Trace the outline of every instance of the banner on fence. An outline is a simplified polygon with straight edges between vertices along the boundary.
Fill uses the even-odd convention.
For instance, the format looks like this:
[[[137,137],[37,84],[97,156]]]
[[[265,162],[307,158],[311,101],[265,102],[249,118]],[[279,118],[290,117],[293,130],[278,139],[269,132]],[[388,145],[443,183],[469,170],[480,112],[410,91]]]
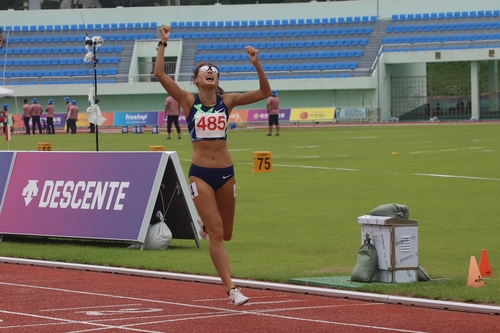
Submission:
[[[157,211],[161,211],[165,218],[174,238],[187,239],[194,239],[198,245],[199,226],[196,222],[198,217],[176,152],[30,152],[16,152],[11,156],[13,168],[6,178],[4,170],[0,175],[0,184],[5,183],[6,192],[0,216],[0,234],[11,234],[133,241],[144,242],[149,225],[154,222]],[[0,152],[1,166],[8,170],[9,153]],[[25,172],[33,166],[37,166],[38,172]]]

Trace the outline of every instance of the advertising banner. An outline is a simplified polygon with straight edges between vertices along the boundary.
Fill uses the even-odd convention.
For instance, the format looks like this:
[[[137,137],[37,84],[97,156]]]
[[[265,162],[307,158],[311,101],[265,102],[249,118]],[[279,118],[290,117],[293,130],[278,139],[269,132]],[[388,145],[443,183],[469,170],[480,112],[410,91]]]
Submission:
[[[150,223],[154,204],[157,198],[161,180],[165,171],[169,155],[159,152],[33,152],[16,152],[15,158],[0,218],[0,234],[18,234],[67,237],[143,241]],[[9,163],[2,154],[2,164]]]
[[[0,212],[1,214],[4,199],[6,192],[9,177],[13,160],[14,152],[0,152]]]
[[[130,126],[145,125],[149,125],[149,126],[158,124],[158,112],[151,111],[153,112],[115,112],[114,117],[113,126]]]
[[[325,121],[332,122],[334,118],[334,108],[330,107],[326,107],[324,108],[294,108],[291,110],[290,121],[309,121],[318,122]]]
[[[267,110],[263,109],[258,109],[254,110],[248,110],[248,112],[246,122],[255,123],[260,123],[258,122],[267,123],[268,121],[268,114]],[[280,109],[279,112],[279,120],[282,121],[289,121],[290,119],[290,109]]]
[[[230,123],[246,122],[247,120],[247,118],[248,110],[233,110],[230,115],[229,120]]]
[[[341,107],[343,108],[339,108],[338,114],[339,118],[363,118],[367,116],[366,113],[366,109],[365,107],[353,108]]]

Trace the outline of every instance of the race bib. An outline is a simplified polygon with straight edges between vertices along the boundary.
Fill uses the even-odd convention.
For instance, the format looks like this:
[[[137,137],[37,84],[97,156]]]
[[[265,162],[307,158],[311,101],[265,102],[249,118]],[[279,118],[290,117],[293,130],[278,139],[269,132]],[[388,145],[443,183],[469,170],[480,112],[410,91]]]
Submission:
[[[195,129],[197,138],[223,138],[225,135],[227,124],[226,117],[225,113],[196,113],[194,117],[195,121]]]

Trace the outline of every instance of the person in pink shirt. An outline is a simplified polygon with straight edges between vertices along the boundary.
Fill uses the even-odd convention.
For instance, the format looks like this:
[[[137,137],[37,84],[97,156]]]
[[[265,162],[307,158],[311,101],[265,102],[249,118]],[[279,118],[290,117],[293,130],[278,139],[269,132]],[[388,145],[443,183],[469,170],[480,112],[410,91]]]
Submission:
[[[268,119],[268,123],[269,127],[267,136],[272,136],[272,130],[274,124],[276,128],[276,136],[279,136],[279,132],[280,128],[279,123],[279,101],[278,94],[276,90],[272,90],[272,95],[268,98],[267,103]]]
[[[54,111],[55,107],[52,99],[49,99],[47,103],[48,103],[45,110],[47,113],[47,128],[48,134],[55,134],[54,124],[53,123]]]
[[[39,104],[37,98],[33,98],[30,113],[32,121],[32,135],[35,135],[35,130],[37,125],[40,133],[38,134],[42,134],[42,128],[40,118],[41,113],[42,114],[43,110],[42,106]]]
[[[3,134],[7,132],[8,114],[8,109],[9,105],[7,104],[3,104],[3,107],[0,112],[0,125],[3,130]]]
[[[79,109],[77,105],[75,104],[77,104],[76,100],[72,100],[71,103],[71,105],[69,109],[68,120],[68,124],[70,128],[71,132],[71,134],[76,134],[76,123],[78,119],[78,115]]]
[[[180,131],[179,120],[180,107],[178,103],[173,97],[169,96],[166,98],[165,107],[165,116],[167,123],[167,139],[171,140],[171,131],[172,123],[173,123],[176,129],[178,135],[178,139],[181,139]]]
[[[24,124],[26,131],[24,134],[25,135],[30,135],[30,125],[31,111],[31,107],[28,103],[28,99],[24,99],[24,103],[22,108],[23,112],[23,114],[22,115]]]

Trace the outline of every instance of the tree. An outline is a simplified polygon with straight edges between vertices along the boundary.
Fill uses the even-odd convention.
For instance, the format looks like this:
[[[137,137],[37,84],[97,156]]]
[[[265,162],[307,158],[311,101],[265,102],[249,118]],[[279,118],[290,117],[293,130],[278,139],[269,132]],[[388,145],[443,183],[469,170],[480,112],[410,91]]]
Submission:
[[[59,9],[61,4],[62,0],[44,0],[41,5],[41,9]]]
[[[6,10],[10,9],[19,10],[23,10],[24,8],[24,1],[22,0],[4,0],[0,1],[0,10]]]

